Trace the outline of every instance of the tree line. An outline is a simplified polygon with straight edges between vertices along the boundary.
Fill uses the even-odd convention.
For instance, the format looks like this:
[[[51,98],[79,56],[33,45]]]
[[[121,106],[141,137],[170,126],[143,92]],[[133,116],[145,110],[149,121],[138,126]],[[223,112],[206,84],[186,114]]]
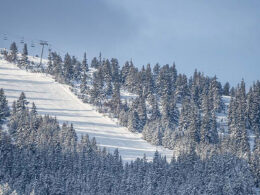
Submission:
[[[153,159],[149,163],[145,156],[124,164],[122,159],[117,149],[112,153],[108,153],[106,149],[98,147],[94,138],[90,139],[87,134],[77,138],[76,133],[72,125],[65,123],[60,125],[56,118],[46,115],[42,116],[38,114],[36,106],[33,102],[31,108],[28,107],[28,102],[24,93],[21,94],[17,101],[13,102],[11,109],[9,109],[10,115],[6,120],[8,127],[8,131],[0,129],[0,194],[7,194],[106,194],[198,194],[254,194],[254,180],[255,176],[247,161],[228,153],[219,154],[215,153],[202,158],[196,154],[195,148],[192,148],[190,152],[180,154],[178,158],[172,158],[171,162],[167,162],[166,158],[155,152]],[[3,92],[3,99],[7,100]]]
[[[260,81],[255,82],[246,93],[245,83],[243,80],[235,87],[231,87],[227,81],[224,86],[218,81],[216,76],[209,77],[196,70],[193,75],[189,78],[184,74],[178,74],[175,64],[161,66],[157,64],[152,68],[150,64],[140,70],[134,66],[133,61],[128,61],[120,68],[117,58],[108,59],[102,58],[101,53],[98,57],[94,57],[89,66],[85,52],[81,62],[67,53],[64,59],[54,51],[49,53],[47,66],[39,68],[42,71],[52,75],[57,81],[71,85],[79,97],[85,102],[90,103],[97,107],[98,111],[109,113],[111,117],[117,118],[122,126],[126,126],[131,132],[139,132],[143,134],[143,138],[154,145],[161,145],[174,151],[174,155],[179,155],[183,153],[189,153],[194,150],[200,158],[206,158],[214,153],[222,155],[227,152],[239,158],[245,159],[249,164],[255,175],[255,183],[259,186],[260,168],[259,152],[260,118]],[[5,54],[7,60],[18,64],[22,68],[31,66],[31,61],[23,64],[29,51],[24,47],[21,59],[12,56],[17,54],[17,47],[11,46],[10,51]],[[227,115],[227,127],[221,130],[220,123],[216,117],[221,114]],[[126,92],[136,94],[136,98],[129,101],[124,101],[121,94]],[[229,96],[230,102],[228,106],[223,103],[223,96]],[[249,141],[249,134],[254,135],[254,140]]]

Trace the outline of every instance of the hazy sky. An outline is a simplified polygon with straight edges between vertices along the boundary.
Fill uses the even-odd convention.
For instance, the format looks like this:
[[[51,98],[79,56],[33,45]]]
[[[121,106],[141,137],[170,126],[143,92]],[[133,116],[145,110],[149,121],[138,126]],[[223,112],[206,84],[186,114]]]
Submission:
[[[62,54],[67,51],[81,58],[86,50],[90,59],[101,51],[105,58],[117,57],[120,61],[121,66],[126,60],[133,59],[134,64],[140,67],[149,63],[153,65],[158,62],[162,65],[167,63],[171,64],[175,61],[179,72],[191,75],[195,68],[211,76],[217,75],[220,81],[224,82],[228,80],[233,86],[243,78],[249,85],[255,80],[260,79],[260,0],[213,0],[209,1],[193,0],[188,1],[184,0],[177,1],[173,0],[47,0],[0,0],[0,15],[1,21],[0,30],[1,36],[0,47],[6,47],[9,43],[3,41],[3,34],[7,33],[8,39],[18,41],[22,36],[29,45],[33,39],[36,44],[39,39],[48,40],[52,44],[53,50],[57,50]],[[39,53],[39,48],[30,48],[29,52]]]

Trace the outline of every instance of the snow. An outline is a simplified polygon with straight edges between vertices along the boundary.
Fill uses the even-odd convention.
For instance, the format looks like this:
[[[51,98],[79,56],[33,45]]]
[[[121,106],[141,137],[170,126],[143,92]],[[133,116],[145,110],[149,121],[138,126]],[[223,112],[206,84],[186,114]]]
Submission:
[[[228,133],[228,108],[230,101],[231,97],[229,96],[222,96],[222,100],[224,105],[224,109],[223,110],[221,113],[217,113],[216,116],[217,118],[216,119],[218,124],[218,128],[219,134],[222,134],[223,135]]]
[[[248,134],[249,143],[250,149],[250,150],[252,153],[255,145],[255,140],[256,136],[253,132],[252,130],[247,130]]]
[[[97,142],[101,147],[106,146],[111,152],[117,147],[125,162],[136,159],[138,157],[142,158],[145,153],[148,160],[152,158],[154,153],[157,149],[162,155],[166,155],[167,159],[171,160],[173,151],[162,147],[157,147],[150,144],[141,138],[141,134],[131,133],[125,128],[120,126],[115,122],[109,118],[95,111],[93,107],[89,104],[84,103],[73,94],[67,85],[64,85],[56,82],[51,77],[41,73],[31,73],[20,69],[15,65],[0,59],[0,88],[4,88],[6,94],[10,105],[11,105],[13,101],[17,99],[22,91],[24,91],[28,100],[31,104],[33,101],[36,105],[40,114],[49,114],[56,117],[61,122],[66,122],[73,123],[78,135],[87,133],[91,137],[96,137]]]

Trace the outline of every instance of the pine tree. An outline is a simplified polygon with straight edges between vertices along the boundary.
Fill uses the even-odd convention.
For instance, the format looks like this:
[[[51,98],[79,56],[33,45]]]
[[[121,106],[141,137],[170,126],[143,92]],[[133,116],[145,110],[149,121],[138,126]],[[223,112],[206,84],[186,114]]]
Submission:
[[[247,118],[246,115],[246,101],[245,84],[243,79],[241,83],[238,87],[234,98],[232,96],[231,101],[229,107],[228,121],[230,134],[231,134],[231,138],[233,149],[239,157],[242,157],[248,159],[249,157],[249,145],[247,132],[246,125]]]
[[[216,115],[214,111],[211,113],[211,123],[209,135],[211,139],[210,142],[213,144],[217,144],[219,141],[217,126]]]
[[[93,75],[93,79],[92,88],[90,92],[91,100],[91,102],[95,104],[96,105],[102,106],[101,103],[101,102],[104,98],[104,88],[103,90],[104,84],[104,80],[102,72],[102,70],[100,67]]]
[[[237,128],[236,139],[238,142],[239,149],[240,149],[242,153],[241,155],[248,155],[249,149],[249,145],[247,133],[246,126],[246,99],[245,84],[243,80],[242,79],[238,93],[238,109],[237,107],[238,121]]]
[[[173,149],[174,141],[173,137],[172,136],[172,131],[171,129],[166,127],[166,128],[163,134],[162,142],[162,146],[167,147],[165,148]]]
[[[178,99],[180,100],[186,97],[190,96],[190,93],[188,85],[187,76],[183,74],[184,75],[180,74],[179,74],[177,78],[176,85],[177,85],[175,94]]]
[[[229,82],[226,82],[223,88],[223,95],[229,96],[230,94],[230,86]]]
[[[217,130],[216,121],[215,111],[213,109],[211,113],[210,111],[210,107],[209,96],[205,95],[204,94],[202,105],[203,113],[203,117],[201,127],[201,134],[200,132],[201,137],[200,140],[205,143],[210,144],[216,144],[218,141],[218,134]]]
[[[69,126],[65,123],[63,123],[60,134],[61,143],[64,145],[64,149],[66,150],[73,151],[75,149],[77,141],[77,136],[72,124]]]
[[[26,67],[26,70],[29,64],[28,59],[28,54],[27,45],[25,42],[23,49],[21,63],[22,66]]]
[[[127,76],[128,76],[130,68],[130,64],[127,60],[126,62],[122,68],[121,70],[121,74],[122,84],[125,84]]]
[[[4,91],[1,87],[0,92],[0,125],[3,121],[4,119],[5,121],[6,117],[8,117],[10,114],[9,108],[8,106],[8,102],[4,93]]]
[[[104,79],[104,80],[106,83],[106,95],[110,96],[111,94],[112,96],[112,80],[111,65],[109,60],[108,59],[103,62],[102,71]]]
[[[62,65],[62,60],[61,56],[56,53],[57,52],[52,52],[52,56],[53,64],[52,62],[53,68],[53,75],[56,77],[54,78],[60,82],[65,82],[64,75],[65,75],[64,73],[65,69],[64,71]]]
[[[139,121],[139,126],[140,130],[138,131],[141,131],[145,125],[147,120],[147,116],[146,105],[145,98],[142,96],[140,97],[139,98],[137,110]]]
[[[83,57],[82,66],[82,70],[86,72],[90,71],[89,70],[88,63],[87,64],[87,59],[86,52],[85,52]]]
[[[172,127],[176,127],[178,126],[179,116],[179,111],[176,105],[176,98],[172,95],[171,95],[169,107],[169,115],[170,125],[171,123]]]
[[[67,52],[64,58],[64,74],[66,82],[69,83],[73,77],[73,71],[72,60],[69,54]]]
[[[155,93],[158,94],[158,88],[159,90],[158,85],[159,84],[157,80],[158,80],[158,78],[160,70],[160,65],[157,63],[153,68],[153,73],[154,87],[155,87],[154,90]]]
[[[209,91],[210,101],[212,102],[212,106],[209,106],[216,112],[221,112],[222,108],[223,110],[223,105],[221,97],[220,87],[218,82],[217,81],[216,75],[210,83]]]
[[[80,81],[82,76],[81,76],[83,71],[82,70],[82,66],[80,62],[78,61],[76,61],[74,65],[73,74],[73,79],[76,81]]]
[[[115,83],[114,85],[112,97],[112,108],[113,106],[112,110],[114,110],[114,114],[116,115],[117,118],[119,116],[121,108],[121,103],[120,92],[120,88],[118,83]]]
[[[170,99],[169,95],[165,95],[162,99],[162,104],[161,102],[162,108],[162,112],[161,110],[162,116],[162,122],[163,126],[167,126],[170,125]]]
[[[26,110],[26,105],[29,103],[26,99],[25,93],[23,91],[20,95],[18,100],[17,101],[16,108],[17,112],[22,112]]]
[[[52,57],[52,53],[50,49],[49,51],[48,56],[48,60],[47,67],[48,65],[47,69],[47,73],[51,74],[52,76],[54,69],[53,64],[52,59],[53,61]]]
[[[119,69],[119,64],[117,59],[116,58],[112,58],[111,61],[111,68],[112,80],[114,83],[118,83],[119,87],[120,85],[121,80],[120,76]]]
[[[171,74],[169,69],[169,65],[166,65],[161,68],[156,82],[157,82],[157,87],[158,93],[161,97],[166,98],[167,98],[167,96],[171,95],[172,91]]]
[[[255,178],[255,183],[257,187],[260,187],[260,138],[258,134],[255,139],[255,143],[253,152],[251,162],[252,172],[253,172],[255,176],[254,180]]]
[[[132,65],[134,64],[130,64],[129,69],[127,73],[128,73],[125,78],[124,73],[122,73],[122,79],[124,79],[124,85],[128,90],[129,92],[133,93],[137,93],[141,91],[141,92],[143,91],[142,88],[141,83],[138,82],[140,82],[140,78],[138,73],[138,69],[137,69]],[[122,69],[122,71],[127,71],[124,69]],[[141,93],[138,94],[140,95],[143,93],[139,94]]]
[[[130,111],[129,115],[128,124],[128,130],[134,132],[141,132],[140,127],[140,123],[139,119],[138,114],[135,110],[131,110],[133,111]]]
[[[177,71],[175,63],[173,63],[173,64],[170,68],[171,75],[172,87],[172,91],[175,92],[176,88],[176,83],[177,85],[176,81],[177,83]]]
[[[190,123],[188,127],[189,136],[189,140],[190,138],[192,142],[199,143],[200,139],[200,121],[201,123],[200,115],[199,111],[194,102],[192,102],[191,105],[191,110],[189,110],[188,121],[189,119]]]
[[[183,100],[182,107],[178,123],[179,123],[178,129],[180,130],[178,131],[186,131],[188,129],[190,122],[189,118],[190,114],[191,107],[191,103],[189,98],[186,98]]]
[[[13,42],[10,47],[10,52],[9,57],[8,57],[10,62],[15,62],[13,63],[17,62],[18,58],[17,57],[18,50],[15,42]]]
[[[150,120],[155,120],[161,117],[161,115],[159,109],[157,100],[155,96],[153,95],[152,94],[151,99],[152,110],[151,113],[152,111],[150,118]]]
[[[94,57],[91,62],[91,66],[92,68],[96,68],[97,69],[100,65],[98,59],[95,57]]]
[[[260,134],[260,82],[258,81],[257,81],[249,91],[248,95],[247,96],[247,112],[247,127],[253,130],[255,134]]]
[[[148,64],[145,71],[145,75],[144,88],[144,93],[145,97],[150,96],[153,94],[155,85],[154,86],[154,81],[152,76],[152,72],[151,69],[150,64]]]
[[[84,73],[82,77],[82,79],[80,85],[80,92],[83,94],[87,94],[87,93],[89,89],[88,85],[87,84],[87,76],[85,72]]]
[[[8,53],[6,49],[4,49],[3,52],[4,59],[8,61],[9,60],[8,55]]]
[[[162,140],[163,136],[162,129],[160,125],[159,126],[158,124],[153,132],[151,143],[158,146],[161,145],[162,145]]]

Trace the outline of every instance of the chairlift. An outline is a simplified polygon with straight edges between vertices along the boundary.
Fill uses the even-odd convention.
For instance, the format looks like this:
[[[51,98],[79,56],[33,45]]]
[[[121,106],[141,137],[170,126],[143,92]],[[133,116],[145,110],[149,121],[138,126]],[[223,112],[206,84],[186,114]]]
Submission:
[[[5,41],[8,40],[7,36],[8,35],[4,34],[4,38],[3,38]]]
[[[24,44],[24,38],[22,37],[20,41],[21,44]]]
[[[34,48],[35,46],[33,42],[31,42],[31,47]]]

